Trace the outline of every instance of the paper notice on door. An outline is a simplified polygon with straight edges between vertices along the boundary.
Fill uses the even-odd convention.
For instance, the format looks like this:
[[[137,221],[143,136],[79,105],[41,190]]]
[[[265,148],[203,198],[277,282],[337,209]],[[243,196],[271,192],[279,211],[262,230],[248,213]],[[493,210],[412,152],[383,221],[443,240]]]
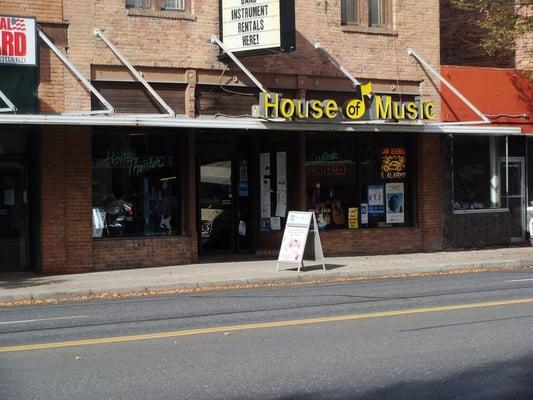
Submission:
[[[286,215],[287,209],[287,195],[286,191],[278,191],[277,194],[276,211],[275,215],[278,217],[283,217],[283,219]]]
[[[246,223],[244,221],[240,220],[239,223],[239,235],[242,236],[246,236]]]
[[[261,217],[264,218],[270,218],[271,216],[271,203],[270,192],[261,192]]]
[[[4,190],[4,205],[7,206],[13,206],[16,204],[15,197],[15,190],[13,189],[6,189],[8,190]]]
[[[266,177],[270,178],[270,153],[261,153],[260,156],[260,178],[262,179]]]
[[[270,193],[271,189],[271,180],[268,178],[263,178],[261,181],[261,192],[266,192]]]
[[[271,224],[271,230],[274,231],[280,231],[281,229],[281,218],[279,217],[272,217],[270,218]]]
[[[287,191],[287,181],[286,158],[286,152],[277,152],[276,155],[277,178],[277,191]]]

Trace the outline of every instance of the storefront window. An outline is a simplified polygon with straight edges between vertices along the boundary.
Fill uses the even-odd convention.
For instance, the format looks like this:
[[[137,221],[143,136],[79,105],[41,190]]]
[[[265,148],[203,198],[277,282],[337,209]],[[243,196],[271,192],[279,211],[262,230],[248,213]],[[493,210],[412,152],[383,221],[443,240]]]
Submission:
[[[373,135],[331,136],[310,135],[306,145],[307,204],[309,210],[315,211],[319,227],[327,230],[340,229],[379,228],[414,225],[412,194],[414,182],[414,171],[413,162],[416,152],[413,138],[394,135],[385,135],[377,137]]]
[[[502,184],[505,171],[505,139],[493,137],[462,137],[454,136],[453,141],[453,206],[455,211],[469,210],[496,209],[506,207],[506,193]]]
[[[527,162],[528,170],[527,174],[528,180],[528,207],[529,207],[533,208],[533,139],[528,139],[527,142],[527,151],[528,157]]]
[[[385,135],[379,136],[363,135],[360,142],[359,151],[360,179],[360,195],[362,207],[361,222],[364,227],[373,228],[380,228],[406,226],[414,226],[414,201],[413,197],[415,177],[416,144],[414,136]]]
[[[177,149],[175,136],[150,134],[92,134],[93,208],[93,236],[98,238],[107,237],[134,237],[175,235],[180,233],[181,221],[179,210],[178,179],[179,175],[175,153]]]
[[[307,139],[306,148],[306,167],[307,201],[308,209],[315,211],[319,228],[324,229],[348,229],[348,210],[357,206],[357,182],[356,141],[352,138],[346,137],[333,139],[329,137],[312,136]]]

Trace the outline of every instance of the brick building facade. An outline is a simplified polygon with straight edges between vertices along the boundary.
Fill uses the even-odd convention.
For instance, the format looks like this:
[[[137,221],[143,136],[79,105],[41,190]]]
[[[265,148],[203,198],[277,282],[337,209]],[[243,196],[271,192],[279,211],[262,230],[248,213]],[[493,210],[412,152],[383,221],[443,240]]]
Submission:
[[[442,246],[442,141],[439,135],[393,123],[356,125],[292,123],[287,125],[266,123],[251,117],[253,105],[258,104],[259,90],[235,64],[219,59],[220,50],[208,41],[220,31],[218,2],[187,0],[185,10],[162,10],[157,0],[144,8],[123,0],[50,2],[4,1],[0,6],[0,15],[34,16],[44,31],[115,108],[116,116],[83,118],[74,124],[64,122],[31,128],[3,124],[12,132],[26,132],[30,148],[37,144],[28,175],[38,177],[30,180],[30,261],[23,265],[45,273],[74,272],[193,263],[206,256],[234,257],[238,253],[274,256],[279,248],[282,232],[276,227],[288,210],[315,210],[323,222],[321,236],[325,255],[376,254],[441,250]],[[411,47],[434,67],[440,64],[438,1],[383,0],[379,3],[390,12],[377,16],[378,25],[367,15],[355,21],[343,20],[344,0],[307,2],[296,0],[296,50],[288,53],[269,52],[240,59],[270,91],[284,94],[285,98],[334,99],[341,103],[354,96],[354,87],[326,54],[314,48],[317,41],[363,83],[371,82],[375,93],[402,101],[435,101],[438,120],[438,86],[406,50]],[[38,108],[40,114],[97,111],[103,107],[40,41]],[[143,119],[146,128],[125,119],[122,127],[117,122],[122,115],[163,114],[161,108],[92,29],[99,28],[174,110],[179,118],[168,117],[173,125]],[[365,224],[360,205],[369,202],[371,189],[385,196],[391,182],[401,186],[400,222],[387,219],[383,206],[374,208]],[[387,180],[382,163],[388,151],[404,154],[402,174]],[[358,230],[348,226],[348,213],[358,212]],[[268,175],[268,191],[263,191],[265,165],[274,172]],[[218,223],[223,225],[216,241],[212,240]],[[287,182],[279,181],[285,168]],[[361,12],[372,13],[363,6]]]

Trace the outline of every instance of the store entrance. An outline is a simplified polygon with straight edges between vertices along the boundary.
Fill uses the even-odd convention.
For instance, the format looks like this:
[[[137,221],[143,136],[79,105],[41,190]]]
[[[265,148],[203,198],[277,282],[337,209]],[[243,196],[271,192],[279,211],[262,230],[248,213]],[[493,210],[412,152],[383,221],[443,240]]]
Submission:
[[[28,206],[28,202],[26,168],[25,163],[21,161],[4,161],[0,159],[0,273],[7,272],[21,271],[29,269],[29,255]]]
[[[198,193],[199,225],[198,229],[199,235],[199,250],[200,256],[213,256],[231,253],[249,253],[252,249],[252,237],[250,204],[250,191],[248,185],[248,159],[232,155],[204,154],[199,157],[199,163],[198,174],[199,178]]]
[[[508,189],[507,194],[507,202],[511,215],[511,242],[521,242],[525,240],[526,224],[526,201],[525,178],[525,160],[521,157],[510,157],[507,164],[502,158],[502,175],[503,187]],[[508,166],[508,172],[506,172],[506,163]]]

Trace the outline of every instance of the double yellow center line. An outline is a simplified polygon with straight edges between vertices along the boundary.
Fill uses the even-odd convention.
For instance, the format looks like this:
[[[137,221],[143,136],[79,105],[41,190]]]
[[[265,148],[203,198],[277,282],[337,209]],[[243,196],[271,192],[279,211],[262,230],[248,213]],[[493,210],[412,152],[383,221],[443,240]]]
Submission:
[[[430,313],[493,307],[511,305],[533,303],[533,298],[518,299],[467,304],[422,308],[408,309],[392,311],[377,312],[313,318],[237,325],[181,330],[159,333],[134,335],[72,341],[56,342],[37,344],[16,346],[0,347],[0,353],[61,348],[96,345],[101,344],[119,343],[170,338],[217,333],[225,333],[239,331],[297,326],[364,319],[378,318]]]

